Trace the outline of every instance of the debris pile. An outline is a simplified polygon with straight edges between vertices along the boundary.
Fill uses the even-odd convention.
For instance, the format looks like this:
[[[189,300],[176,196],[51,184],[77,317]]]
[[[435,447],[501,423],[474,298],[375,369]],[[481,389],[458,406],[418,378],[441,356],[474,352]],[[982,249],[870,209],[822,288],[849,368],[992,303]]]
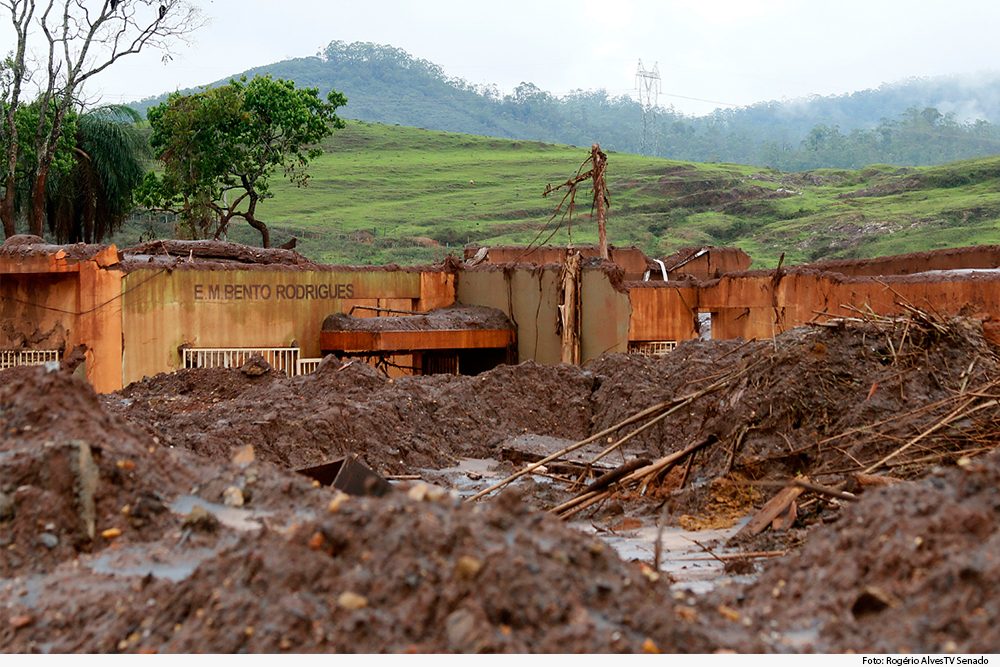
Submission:
[[[153,377],[101,398],[67,372],[24,367],[0,372],[0,496],[1,647],[7,652],[543,651],[982,651],[996,648],[1000,569],[998,484],[1000,431],[1000,360],[977,319],[942,320],[917,310],[905,318],[860,317],[795,329],[768,341],[686,341],[661,359],[609,354],[585,366],[506,365],[475,377],[433,376],[388,379],[363,362],[327,357],[314,374],[290,378],[261,364],[245,369],[189,369]],[[769,559],[758,581],[699,597],[673,586],[656,562],[624,563],[610,546],[563,523],[551,511],[597,523],[615,512],[615,525],[667,523],[698,527],[756,514],[739,541],[745,552],[724,559],[736,571],[749,571],[747,558],[801,549]],[[408,478],[383,498],[350,497],[292,471],[353,454],[382,476]],[[504,458],[508,477],[473,503],[423,481],[462,458]],[[545,484],[518,482],[549,464]]]
[[[524,504],[514,490],[487,504],[463,503],[443,489],[418,483],[382,498],[350,497],[259,461],[244,447],[224,462],[211,462],[170,446],[104,412],[90,386],[64,373],[47,373],[39,367],[4,371],[0,410],[5,470],[4,493],[16,486],[11,502],[4,501],[4,546],[0,556],[7,585],[0,592],[5,621],[0,627],[0,644],[9,652],[462,651],[704,651],[756,644],[741,626],[692,622],[694,611],[675,599],[666,577],[618,558],[613,549]],[[64,449],[55,444],[75,435],[77,462],[90,450],[96,534],[80,535],[79,484],[53,475]],[[62,540],[74,537],[64,550],[52,551],[38,532],[43,529]],[[227,501],[233,488],[241,488],[239,503]]]
[[[775,563],[731,605],[753,618],[765,637],[777,626],[784,636],[803,638],[801,647],[824,652],[994,653],[1000,643],[1000,567],[1000,455],[994,453],[985,457],[961,460],[957,468],[938,469],[920,482],[899,484],[866,493],[861,502],[846,509],[838,523],[810,536],[801,550]]]

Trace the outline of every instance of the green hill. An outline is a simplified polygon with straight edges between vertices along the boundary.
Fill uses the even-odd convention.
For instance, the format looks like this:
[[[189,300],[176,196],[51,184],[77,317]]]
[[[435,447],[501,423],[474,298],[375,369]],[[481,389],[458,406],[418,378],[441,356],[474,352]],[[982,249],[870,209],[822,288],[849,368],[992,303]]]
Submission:
[[[892,254],[966,245],[1000,243],[1000,156],[912,169],[877,164],[858,170],[814,170],[792,174],[750,166],[685,162],[608,151],[609,241],[616,245],[635,244],[650,256],[666,256],[680,247],[706,244],[739,246],[753,255],[756,269],[775,265],[783,252],[788,263]],[[275,177],[272,198],[262,203],[257,212],[271,228],[273,244],[297,236],[299,251],[317,261],[348,264],[419,263],[440,259],[468,243],[521,244],[546,241],[553,244],[596,242],[596,225],[590,219],[589,192],[581,188],[571,231],[564,225],[550,237],[557,221],[549,221],[559,199],[541,196],[547,184],[559,184],[577,173],[590,148],[458,134],[351,120],[324,143],[325,154],[313,163],[308,188],[295,188]],[[172,236],[170,223],[150,221],[132,223],[112,241],[124,246],[135,242],[140,235]],[[259,245],[259,235],[246,225],[234,224],[229,239]]]
[[[909,166],[934,164],[1000,153],[1000,71],[978,75],[913,79],[844,95],[757,103],[743,108],[721,109],[702,117],[687,116],[670,108],[660,108],[656,124],[648,129],[658,148],[646,152],[661,157],[702,162],[734,162],[797,171],[816,168],[857,168],[877,161]],[[286,60],[240,73],[250,76],[267,73],[318,89],[323,96],[332,88],[346,94],[350,102],[338,113],[345,118],[502,138],[588,146],[596,141],[609,150],[640,153],[643,124],[640,104],[628,96],[610,97],[605,90],[574,92],[558,98],[526,81],[504,96],[493,86],[478,86],[446,75],[441,67],[392,46],[334,41],[319,56]],[[141,111],[167,98],[164,94],[132,105]]]

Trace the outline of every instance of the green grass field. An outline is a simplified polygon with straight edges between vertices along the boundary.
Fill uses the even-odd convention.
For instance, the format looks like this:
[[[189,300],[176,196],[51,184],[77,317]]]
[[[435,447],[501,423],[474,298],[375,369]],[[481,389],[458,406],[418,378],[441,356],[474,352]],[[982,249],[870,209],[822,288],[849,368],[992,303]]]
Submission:
[[[608,153],[609,241],[617,246],[635,244],[650,256],[661,257],[690,245],[737,245],[752,255],[755,268],[772,267],[784,252],[787,263],[894,254],[958,246],[1000,243],[1000,156],[914,170],[879,164],[856,171],[820,170],[791,175],[750,166],[687,163],[612,152]],[[465,244],[592,243],[597,239],[596,223],[591,220],[591,187],[580,185],[571,230],[565,223],[551,235],[560,219],[550,220],[562,194],[542,198],[547,184],[558,184],[575,175],[590,152],[589,148],[506,140],[352,121],[324,142],[325,154],[311,164],[308,188],[293,188],[277,173],[272,180],[273,198],[258,206],[258,216],[270,225],[275,246],[295,235],[300,252],[317,261],[343,264],[426,263],[460,251]],[[245,224],[235,223],[228,239],[258,245],[260,236]],[[114,241],[125,246],[144,229],[133,223]],[[151,233],[170,237],[170,225],[160,224]]]

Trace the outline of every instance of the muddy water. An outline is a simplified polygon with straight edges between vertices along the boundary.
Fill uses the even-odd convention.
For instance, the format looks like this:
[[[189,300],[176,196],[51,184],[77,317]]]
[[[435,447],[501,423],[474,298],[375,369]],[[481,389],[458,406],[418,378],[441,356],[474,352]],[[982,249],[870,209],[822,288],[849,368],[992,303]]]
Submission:
[[[123,576],[152,576],[177,582],[185,579],[204,561],[236,543],[240,532],[255,531],[264,527],[263,520],[273,516],[273,512],[256,509],[230,507],[222,504],[212,503],[193,495],[182,495],[169,506],[172,512],[187,516],[196,505],[200,505],[218,519],[221,525],[233,529],[233,533],[224,534],[211,546],[196,547],[185,543],[187,538],[183,533],[172,540],[163,540],[158,547],[152,550],[146,545],[106,551],[96,558],[83,560],[83,564],[96,573]],[[313,518],[312,513],[300,513],[297,518]]]
[[[706,592],[724,581],[749,582],[754,576],[730,576],[725,573],[723,562],[713,557],[737,554],[738,550],[721,547],[723,543],[735,534],[746,520],[729,529],[692,531],[668,527],[663,529],[661,539],[660,571],[669,574],[677,581],[676,588],[701,593]],[[655,558],[655,547],[658,529],[655,525],[644,526],[638,529],[613,533],[596,530],[593,524],[578,522],[570,524],[582,532],[597,536],[614,548],[622,559],[628,561],[640,561],[652,564]],[[711,554],[704,549],[711,549]]]
[[[232,529],[233,533],[223,537],[212,547],[183,546],[183,540],[152,550],[138,547],[109,551],[92,560],[87,559],[85,565],[94,572],[125,576],[150,574],[173,581],[181,581],[191,574],[200,563],[235,543],[240,532],[260,530],[273,512],[246,508],[236,508],[209,502],[192,494],[180,497],[169,506],[171,510],[181,515],[189,514],[195,505],[200,505],[217,517],[222,525]],[[679,528],[664,528],[661,535],[660,571],[673,577],[677,590],[689,590],[696,593],[705,592],[726,581],[741,583],[749,582],[755,575],[731,577],[724,572],[724,563],[714,557],[735,554],[736,550],[724,548],[722,544],[739,530],[745,520],[730,529],[690,531]],[[500,464],[494,459],[466,459],[460,460],[458,465],[447,469],[422,471],[430,481],[456,490],[461,497],[469,497],[507,476],[510,472],[498,470]],[[584,533],[598,537],[614,548],[623,560],[653,563],[658,529],[649,518],[644,526],[631,530],[610,531],[590,522],[576,522],[569,524]],[[555,483],[550,478],[539,475],[525,476],[540,484]],[[296,518],[311,518],[310,513],[303,513]]]
[[[700,593],[705,592],[726,581],[745,583],[753,579],[754,575],[729,576],[725,573],[724,563],[713,556],[735,555],[739,551],[720,546],[738,531],[747,521],[747,517],[731,528],[695,531],[690,531],[679,528],[664,528],[661,537],[660,571],[670,575],[677,581],[676,588]],[[598,537],[614,548],[623,560],[653,563],[658,529],[651,520],[643,520],[649,524],[633,530],[613,532],[601,529],[589,522],[576,522],[569,524],[584,533]],[[509,472],[499,472],[497,460],[464,458],[454,467],[436,471],[426,471],[436,477],[436,481],[444,479],[463,497],[469,497],[508,476]],[[538,475],[524,476],[538,483],[554,483],[550,478]]]

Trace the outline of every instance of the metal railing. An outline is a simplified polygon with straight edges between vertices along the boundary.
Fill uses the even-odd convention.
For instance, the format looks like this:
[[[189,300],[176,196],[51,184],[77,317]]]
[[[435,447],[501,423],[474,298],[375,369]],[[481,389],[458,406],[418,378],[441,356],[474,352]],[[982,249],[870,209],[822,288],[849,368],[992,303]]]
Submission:
[[[183,350],[184,368],[237,368],[243,365],[255,354],[260,354],[274,369],[282,371],[288,376],[293,376],[299,374],[299,359],[300,347],[288,347],[286,348],[187,348]]]
[[[60,361],[60,350],[0,350],[0,370],[17,366],[38,365],[42,365],[49,361]]]
[[[297,374],[302,375],[309,374],[317,370],[323,358],[300,358],[297,363]]]
[[[630,342],[628,350],[629,354],[636,354],[649,357],[664,356],[677,347],[677,341],[650,341],[648,342]]]

